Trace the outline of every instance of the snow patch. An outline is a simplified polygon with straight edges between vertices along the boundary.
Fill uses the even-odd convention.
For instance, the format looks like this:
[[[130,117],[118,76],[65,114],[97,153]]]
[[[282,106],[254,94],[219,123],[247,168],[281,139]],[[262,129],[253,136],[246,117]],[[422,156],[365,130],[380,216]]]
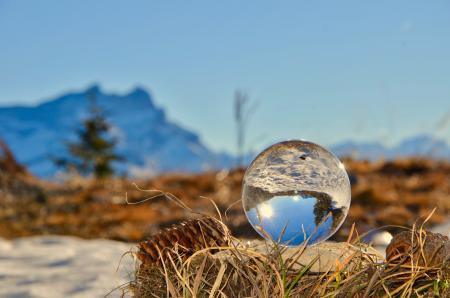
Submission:
[[[133,248],[133,244],[101,239],[93,240],[84,240],[76,237],[58,236],[39,236],[7,240],[0,238],[0,297],[103,297],[109,292],[132,279],[134,270],[134,261],[130,255],[122,257],[123,254]],[[120,297],[121,291],[115,291],[108,297]]]

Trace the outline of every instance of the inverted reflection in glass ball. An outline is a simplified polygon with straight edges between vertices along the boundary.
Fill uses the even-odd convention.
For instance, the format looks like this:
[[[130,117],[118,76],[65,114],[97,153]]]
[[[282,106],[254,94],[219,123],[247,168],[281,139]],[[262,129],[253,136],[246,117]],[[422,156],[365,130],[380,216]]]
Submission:
[[[311,142],[297,141],[287,141],[275,144],[265,150],[256,157],[247,170],[244,177],[242,199],[245,212],[250,223],[257,232],[264,237],[286,245],[293,246],[302,244],[307,240],[307,244],[314,244],[325,240],[334,234],[344,221],[349,209],[351,198],[351,192],[349,178],[342,163],[330,152],[318,145]]]

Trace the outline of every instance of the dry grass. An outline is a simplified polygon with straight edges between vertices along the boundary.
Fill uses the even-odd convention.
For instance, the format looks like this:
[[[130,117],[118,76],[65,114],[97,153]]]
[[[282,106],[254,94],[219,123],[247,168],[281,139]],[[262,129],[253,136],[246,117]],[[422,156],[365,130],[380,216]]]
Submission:
[[[247,247],[244,242],[229,235],[232,245],[221,247],[213,247],[200,250],[186,259],[177,254],[176,249],[163,249],[160,253],[163,261],[157,264],[137,265],[135,280],[121,290],[137,297],[450,297],[450,260],[448,256],[445,263],[431,265],[421,262],[417,255],[427,255],[425,237],[414,238],[421,250],[419,254],[410,249],[387,261],[380,262],[372,253],[367,252],[359,241],[360,237],[356,237],[347,243],[355,251],[342,262],[337,262],[333,269],[326,272],[311,272],[311,267],[318,258],[312,258],[309,264],[300,265],[297,261],[305,251],[306,244],[295,248],[295,252],[287,257],[285,253],[286,248],[275,243],[266,243],[268,250],[264,252],[260,250]],[[427,232],[422,227],[413,227],[410,235],[422,235]],[[221,251],[213,254],[212,250]]]
[[[187,255],[185,247],[179,248],[179,236],[171,242],[169,233],[162,244],[153,246],[159,256],[156,261],[137,263],[135,280],[121,289],[125,293],[130,293],[135,297],[330,297],[450,297],[450,242],[448,237],[426,231],[423,226],[432,216],[434,211],[423,220],[421,226],[416,225],[395,237],[387,249],[386,261],[360,241],[364,235],[359,236],[354,225],[342,250],[334,262],[334,266],[313,266],[321,259],[320,255],[302,259],[308,248],[307,242],[295,248],[290,248],[280,245],[275,241],[264,241],[263,249],[259,246],[254,247],[239,239],[232,236],[223,220],[217,207],[219,219],[213,219],[225,232],[219,236],[225,239],[226,245],[208,247],[207,242],[203,241],[206,247],[198,249]],[[140,246],[140,250],[134,253],[137,259],[145,259],[146,250]],[[209,237],[208,235],[197,235],[199,239]],[[180,201],[174,196],[169,196],[172,200]],[[204,231],[200,226],[199,231]]]

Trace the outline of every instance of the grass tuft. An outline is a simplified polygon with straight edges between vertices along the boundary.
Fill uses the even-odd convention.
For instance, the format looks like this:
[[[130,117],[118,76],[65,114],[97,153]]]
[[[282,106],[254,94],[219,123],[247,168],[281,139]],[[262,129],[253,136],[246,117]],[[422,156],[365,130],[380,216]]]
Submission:
[[[133,293],[134,297],[450,297],[449,285],[450,281],[449,257],[441,264],[427,264],[419,260],[419,256],[428,258],[430,254],[426,241],[432,241],[431,236],[421,237],[419,235],[430,234],[421,227],[417,228],[413,227],[408,233],[419,242],[410,249],[403,250],[401,254],[392,257],[388,260],[381,259],[356,238],[341,245],[347,249],[342,258],[337,259],[335,265],[324,271],[311,270],[320,259],[320,255],[310,258],[310,263],[302,264],[297,261],[311,248],[304,245],[294,248],[287,248],[270,242],[266,242],[257,246],[250,246],[244,241],[229,236],[229,246],[205,248],[196,252],[186,259],[178,255],[176,251],[160,251],[162,262],[155,264],[137,264],[135,279],[125,287]]]

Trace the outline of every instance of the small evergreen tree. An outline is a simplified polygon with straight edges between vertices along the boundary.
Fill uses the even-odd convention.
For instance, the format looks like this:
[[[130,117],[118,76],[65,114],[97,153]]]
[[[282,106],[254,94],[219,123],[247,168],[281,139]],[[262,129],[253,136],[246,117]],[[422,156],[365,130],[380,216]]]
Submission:
[[[92,174],[98,178],[102,178],[110,176],[114,174],[112,166],[112,162],[122,160],[120,156],[115,153],[116,140],[109,136],[110,126],[105,117],[103,111],[98,105],[96,101],[96,95],[92,93],[87,94],[90,101],[89,117],[83,121],[83,126],[77,133],[79,141],[67,144],[72,160],[64,161],[58,163],[68,168],[73,168],[84,175]]]

